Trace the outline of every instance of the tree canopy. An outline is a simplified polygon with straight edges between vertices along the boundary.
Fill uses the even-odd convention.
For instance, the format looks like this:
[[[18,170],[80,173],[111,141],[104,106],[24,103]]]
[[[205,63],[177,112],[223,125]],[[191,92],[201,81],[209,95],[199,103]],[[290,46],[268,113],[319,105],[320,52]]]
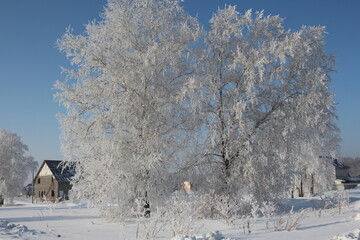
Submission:
[[[1,164],[0,173],[0,196],[1,196],[11,202],[13,198],[19,194],[22,187],[29,174],[37,167],[37,163],[33,159],[33,157],[26,155],[28,148],[25,144],[22,143],[21,138],[17,134],[1,129],[0,130],[0,166]]]
[[[76,164],[77,172],[73,184],[73,194],[79,198],[85,197],[92,200],[94,204],[108,210],[109,202],[113,203],[110,211],[105,212],[114,218],[122,217],[135,207],[134,203],[139,202],[146,208],[160,206],[183,180],[191,180],[200,192],[237,198],[247,194],[259,200],[271,199],[288,194],[296,176],[306,172],[318,171],[316,177],[326,189],[329,170],[317,156],[336,156],[339,148],[338,130],[334,122],[335,112],[333,96],[329,90],[334,63],[334,57],[324,52],[325,27],[304,27],[298,31],[285,30],[282,17],[277,16],[264,16],[263,12],[253,13],[249,10],[242,14],[233,6],[228,6],[216,12],[210,21],[210,31],[204,31],[196,19],[185,13],[179,1],[161,0],[109,0],[100,22],[89,23],[84,34],[74,35],[70,28],[57,43],[61,51],[65,53],[74,67],[64,70],[68,79],[56,83],[56,99],[67,108],[67,114],[59,116],[62,130],[62,148],[68,164]]]

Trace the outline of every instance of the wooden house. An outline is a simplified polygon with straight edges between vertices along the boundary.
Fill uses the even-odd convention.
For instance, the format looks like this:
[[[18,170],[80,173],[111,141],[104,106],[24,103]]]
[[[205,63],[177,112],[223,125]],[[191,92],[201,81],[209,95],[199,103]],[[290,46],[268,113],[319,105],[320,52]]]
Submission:
[[[40,167],[34,179],[34,196],[36,200],[41,201],[49,201],[56,202],[68,199],[69,193],[71,186],[70,182],[75,173],[75,169],[67,167],[65,169],[62,165],[62,161],[56,160],[45,160]]]

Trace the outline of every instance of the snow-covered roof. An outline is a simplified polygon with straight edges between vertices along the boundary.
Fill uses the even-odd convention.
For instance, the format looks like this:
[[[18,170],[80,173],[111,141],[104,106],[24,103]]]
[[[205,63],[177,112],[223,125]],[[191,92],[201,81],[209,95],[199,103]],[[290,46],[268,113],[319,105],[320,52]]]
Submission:
[[[336,167],[343,169],[349,169],[350,167],[341,162],[336,159],[333,160],[333,165]]]

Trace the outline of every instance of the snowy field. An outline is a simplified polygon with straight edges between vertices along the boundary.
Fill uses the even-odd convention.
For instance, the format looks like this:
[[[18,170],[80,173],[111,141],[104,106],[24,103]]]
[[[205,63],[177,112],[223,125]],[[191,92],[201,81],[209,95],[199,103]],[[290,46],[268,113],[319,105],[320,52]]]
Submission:
[[[110,223],[98,216],[96,209],[92,208],[88,208],[85,204],[63,203],[41,203],[31,204],[31,199],[21,198],[17,198],[14,206],[6,206],[0,208],[0,239],[90,239],[117,239],[122,240],[136,239],[136,232],[138,227],[140,233],[145,226],[139,226],[135,220],[129,220],[125,223]],[[227,239],[261,239],[280,240],[291,239],[302,240],[335,239],[339,240],[356,239],[360,239],[360,188],[351,190],[348,190],[350,202],[348,206],[343,207],[339,215],[339,208],[321,209],[323,202],[318,198],[306,198],[289,200],[285,204],[289,206],[294,206],[295,213],[299,213],[300,209],[306,209],[298,222],[298,226],[296,230],[292,231],[274,231],[273,226],[271,230],[267,230],[265,226],[265,220],[260,216],[253,225],[251,234],[245,234],[240,220],[231,226],[227,225],[221,220],[197,220],[193,226],[197,230],[197,234],[187,238],[181,237],[175,239],[211,239],[204,236],[212,232],[218,231]],[[171,230],[164,228],[157,234],[156,239],[172,239],[172,235]],[[144,237],[138,237],[139,240]],[[269,225],[273,224],[272,220]]]

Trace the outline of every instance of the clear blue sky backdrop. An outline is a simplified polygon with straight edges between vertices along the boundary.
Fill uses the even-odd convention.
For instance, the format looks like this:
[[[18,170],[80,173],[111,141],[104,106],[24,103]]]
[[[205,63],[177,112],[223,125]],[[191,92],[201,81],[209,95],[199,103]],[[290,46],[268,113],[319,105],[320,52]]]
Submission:
[[[67,66],[68,62],[55,46],[55,41],[62,36],[67,26],[71,25],[77,33],[83,33],[85,24],[94,19],[98,19],[107,0],[0,0],[0,128],[17,133],[29,147],[30,153],[38,162],[47,159],[62,159],[59,143],[59,126],[55,115],[63,110],[53,99],[54,91],[52,87],[55,81],[65,78],[61,74],[59,66]],[[342,155],[347,156],[360,156],[360,26],[360,1],[355,0],[227,0],[185,0],[184,7],[192,15],[197,15],[201,23],[206,27],[213,12],[227,4],[237,5],[240,13],[250,8],[255,11],[265,9],[265,14],[279,15],[284,18],[286,27],[295,30],[299,30],[303,24],[312,26],[325,25],[328,31],[326,48],[327,52],[335,55],[337,59],[337,72],[332,75],[334,82],[331,87],[337,103],[338,122],[343,140],[342,145]]]

